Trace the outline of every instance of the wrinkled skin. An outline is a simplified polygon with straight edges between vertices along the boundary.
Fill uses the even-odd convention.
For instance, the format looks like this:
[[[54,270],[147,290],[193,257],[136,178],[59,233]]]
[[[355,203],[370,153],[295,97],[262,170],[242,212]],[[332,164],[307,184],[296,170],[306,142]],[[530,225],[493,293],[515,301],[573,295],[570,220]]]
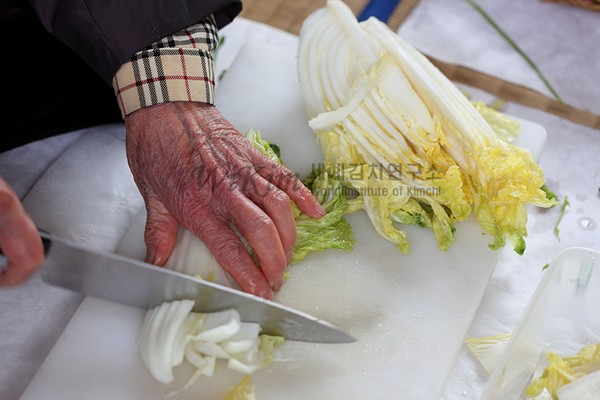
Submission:
[[[145,238],[147,249],[146,261],[160,266],[164,265],[175,246],[179,224],[184,226],[204,242],[223,268],[228,271],[244,291],[269,299],[273,299],[273,291],[281,287],[286,266],[289,261],[296,236],[295,222],[290,201],[294,201],[302,211],[316,218],[323,216],[325,212],[308,189],[302,185],[291,171],[267,159],[211,105],[188,102],[170,102],[143,108],[126,117],[127,155],[135,181],[146,203],[147,215]],[[244,241],[253,249],[257,263],[244,245]]]
[[[0,247],[7,260],[6,268],[0,275],[0,286],[16,286],[28,279],[39,267],[43,263],[44,253],[42,242],[35,225],[25,211],[18,197],[4,180],[0,177]]]

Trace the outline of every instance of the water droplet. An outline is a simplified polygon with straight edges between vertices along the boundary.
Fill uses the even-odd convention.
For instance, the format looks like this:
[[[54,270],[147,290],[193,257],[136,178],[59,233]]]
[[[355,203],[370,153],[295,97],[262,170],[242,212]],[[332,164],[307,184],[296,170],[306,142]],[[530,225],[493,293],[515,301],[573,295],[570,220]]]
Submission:
[[[581,217],[578,221],[579,225],[585,230],[592,231],[596,229],[597,225],[594,219],[593,219],[589,217]]]

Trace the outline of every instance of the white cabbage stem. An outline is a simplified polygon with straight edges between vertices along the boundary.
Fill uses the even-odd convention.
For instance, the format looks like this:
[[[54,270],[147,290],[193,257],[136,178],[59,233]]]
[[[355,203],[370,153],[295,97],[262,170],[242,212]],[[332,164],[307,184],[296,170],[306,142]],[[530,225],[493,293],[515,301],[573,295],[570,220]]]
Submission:
[[[241,322],[238,312],[233,309],[212,313],[203,314],[192,312],[194,300],[180,300],[159,305],[148,312],[141,328],[139,347],[141,357],[148,370],[155,379],[167,384],[174,380],[173,369],[185,360],[198,369],[182,390],[188,388],[201,376],[212,376],[215,371],[217,359],[226,360],[228,368],[248,375],[270,364],[274,347],[283,342],[283,338],[261,335],[261,326],[255,323]],[[175,395],[178,391],[170,394]]]

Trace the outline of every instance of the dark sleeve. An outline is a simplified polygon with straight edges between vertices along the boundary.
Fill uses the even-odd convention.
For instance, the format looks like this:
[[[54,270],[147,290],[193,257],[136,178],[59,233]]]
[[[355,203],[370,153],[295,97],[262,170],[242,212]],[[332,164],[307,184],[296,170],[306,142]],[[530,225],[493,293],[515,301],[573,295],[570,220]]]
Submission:
[[[241,0],[29,0],[42,23],[48,31],[72,49],[109,84],[120,66],[136,52],[164,37],[196,23],[207,16],[214,14],[219,29],[229,23],[241,11],[242,5]]]

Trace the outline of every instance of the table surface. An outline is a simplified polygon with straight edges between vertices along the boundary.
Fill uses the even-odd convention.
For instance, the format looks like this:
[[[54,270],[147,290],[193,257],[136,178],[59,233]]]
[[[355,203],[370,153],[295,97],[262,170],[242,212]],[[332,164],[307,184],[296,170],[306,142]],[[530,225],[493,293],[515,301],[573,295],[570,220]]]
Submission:
[[[512,332],[543,275],[542,266],[547,263],[562,249],[577,246],[600,250],[600,166],[595,157],[600,151],[600,132],[577,125],[537,110],[509,103],[504,112],[542,124],[548,130],[548,140],[539,162],[548,178],[548,186],[562,198],[568,197],[570,205],[560,225],[560,240],[553,231],[560,214],[559,206],[549,210],[529,209],[527,249],[523,256],[518,256],[508,249],[501,252],[500,260],[468,335],[479,336]],[[567,103],[600,114],[600,86],[594,81],[600,62],[597,56],[597,43],[600,36],[600,14],[558,4],[535,1],[524,2],[517,0],[480,0],[479,4],[501,25],[535,62]],[[401,35],[426,53],[443,60],[462,64],[547,93],[540,80],[507,43],[464,0],[422,0],[399,31]],[[11,400],[19,397],[79,305],[82,297],[43,285],[37,277],[20,287],[0,290],[0,398]],[[0,173],[23,198],[48,166],[84,131],[71,133],[28,145],[0,155]],[[248,20],[238,19],[222,31],[227,40],[218,57],[218,70],[226,69],[246,40],[260,40],[288,48],[296,43],[289,34]],[[446,387],[443,399],[477,399],[480,395],[487,378],[465,351],[460,354]],[[489,100],[489,95],[472,88],[462,88],[474,98]]]

